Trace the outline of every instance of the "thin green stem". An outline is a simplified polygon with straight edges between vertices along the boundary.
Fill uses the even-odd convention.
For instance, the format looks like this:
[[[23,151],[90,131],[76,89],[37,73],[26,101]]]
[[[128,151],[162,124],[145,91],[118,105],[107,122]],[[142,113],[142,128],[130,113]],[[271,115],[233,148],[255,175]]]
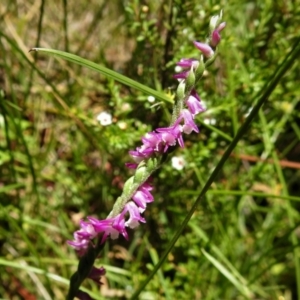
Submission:
[[[35,45],[39,45],[40,43],[41,38],[42,34],[42,26],[44,14],[45,0],[42,0],[40,6],[39,19],[38,24],[37,37],[35,43]],[[30,71],[27,89],[26,89],[24,98],[27,99],[31,91],[31,89],[33,81],[33,77],[35,70],[34,68],[31,68]],[[34,57],[34,62],[36,62],[37,56],[37,54],[35,54]]]
[[[71,300],[75,298],[79,290],[81,283],[85,280],[83,279],[87,278],[93,266],[96,259],[103,249],[105,244],[106,243],[101,243],[101,237],[97,240],[97,244],[94,249],[91,245],[88,250],[81,258],[79,261],[78,268],[76,272],[72,275],[70,281],[70,285],[68,293],[66,300]]]

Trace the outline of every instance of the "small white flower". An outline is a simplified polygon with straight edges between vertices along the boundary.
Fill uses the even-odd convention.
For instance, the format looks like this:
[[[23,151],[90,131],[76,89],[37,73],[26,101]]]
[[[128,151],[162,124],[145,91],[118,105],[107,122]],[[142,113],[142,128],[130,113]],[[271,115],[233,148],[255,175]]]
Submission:
[[[216,119],[214,118],[204,118],[203,122],[208,125],[216,125]]]
[[[182,170],[186,164],[186,162],[182,156],[174,156],[174,158],[173,156],[171,160],[172,162],[172,167],[177,170]]]
[[[127,123],[123,121],[120,121],[120,123],[119,121],[117,125],[119,126],[119,128],[123,130],[127,129]]]
[[[187,35],[188,31],[188,28],[184,28],[182,31],[183,35]]]
[[[174,71],[175,69],[175,73],[178,73],[183,71],[183,70],[181,66],[175,66]]]
[[[111,124],[112,122],[112,115],[104,111],[100,113],[99,113],[97,117],[97,119],[100,123],[102,126],[106,126]]]
[[[123,112],[128,111],[131,109],[129,108],[131,108],[129,103],[124,103],[124,105],[123,103],[121,107],[122,111],[125,111]]]
[[[155,101],[155,97],[151,95],[149,97],[148,95],[148,99],[147,97],[148,102],[153,103]]]

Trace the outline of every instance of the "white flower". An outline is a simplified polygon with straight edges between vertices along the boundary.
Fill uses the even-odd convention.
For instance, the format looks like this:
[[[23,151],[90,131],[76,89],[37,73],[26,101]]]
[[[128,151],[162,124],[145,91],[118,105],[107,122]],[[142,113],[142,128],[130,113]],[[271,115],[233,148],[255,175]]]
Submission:
[[[120,121],[116,124],[118,125],[120,129],[124,130],[127,129],[127,123],[123,121]]]
[[[208,125],[216,125],[217,120],[215,118],[211,118],[207,117],[208,118],[204,118],[203,122]]]
[[[186,162],[182,156],[174,156],[174,158],[173,156],[171,160],[172,162],[172,167],[177,170],[182,170],[186,164]]]
[[[175,66],[174,71],[175,69],[175,73],[178,73],[183,71],[183,70],[181,66]]]
[[[147,97],[148,102],[153,103],[155,101],[155,97],[151,95],[149,97],[148,95],[148,99]]]
[[[104,111],[100,113],[99,113],[97,117],[97,119],[100,123],[102,126],[106,126],[111,124],[112,122],[112,115]]]

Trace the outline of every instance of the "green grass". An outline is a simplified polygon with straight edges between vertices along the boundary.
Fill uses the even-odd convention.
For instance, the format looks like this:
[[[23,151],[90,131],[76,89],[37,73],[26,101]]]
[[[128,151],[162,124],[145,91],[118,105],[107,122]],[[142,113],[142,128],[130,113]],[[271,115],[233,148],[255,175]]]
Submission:
[[[299,238],[300,174],[299,170],[300,112],[299,60],[295,58],[293,64],[265,98],[264,104],[252,121],[247,132],[235,139],[248,114],[274,79],[275,72],[293,48],[299,35],[300,5],[299,0],[282,2],[266,1],[149,1],[148,7],[140,1],[121,1],[57,2],[5,1],[0,4],[0,254],[0,299],[65,299],[70,278],[77,268],[78,258],[66,242],[78,228],[78,220],[90,215],[105,219],[121,191],[122,185],[131,174],[123,164],[131,160],[127,152],[139,145],[141,136],[154,128],[169,125],[172,106],[167,95],[175,91],[174,65],[180,58],[197,56],[192,40],[205,40],[209,18],[222,8],[227,26],[223,33],[218,57],[196,89],[209,110],[197,117],[202,132],[185,137],[185,149],[176,149],[171,155],[183,155],[187,163],[183,171],[174,170],[169,159],[154,176],[155,200],[145,211],[146,223],[130,233],[130,241],[121,239],[107,243],[96,265],[106,267],[107,273],[100,288],[86,280],[82,287],[97,299],[128,299],[146,282],[139,299],[300,299]],[[68,52],[115,71],[157,91],[155,106],[147,101],[147,91],[137,84],[127,84],[71,62],[41,53],[27,53],[31,47],[50,48]],[[113,125],[103,127],[95,118],[101,110],[113,114]],[[217,175],[198,205],[193,205],[212,174]],[[226,149],[233,141],[237,141],[231,156],[225,162]],[[212,172],[223,158],[224,165],[218,174]],[[156,273],[152,272],[163,257],[167,258]],[[189,213],[192,217],[185,228],[180,227]],[[165,252],[174,241],[170,253]]]

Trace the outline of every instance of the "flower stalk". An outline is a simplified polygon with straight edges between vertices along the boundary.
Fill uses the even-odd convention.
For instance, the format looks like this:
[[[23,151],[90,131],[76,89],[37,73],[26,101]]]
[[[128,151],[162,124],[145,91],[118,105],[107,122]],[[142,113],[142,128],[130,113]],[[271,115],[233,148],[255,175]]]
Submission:
[[[74,233],[74,240],[68,242],[82,257],[74,280],[71,280],[69,296],[77,296],[83,299],[82,292],[76,294],[82,281],[82,277],[89,277],[94,280],[100,281],[101,276],[105,274],[105,270],[102,268],[98,269],[93,266],[94,261],[108,238],[114,239],[118,238],[121,233],[126,240],[128,237],[127,228],[135,228],[146,221],[141,215],[147,207],[147,204],[153,202],[154,198],[151,193],[153,188],[150,182],[152,174],[161,166],[164,161],[169,149],[177,145],[184,147],[183,133],[188,134],[194,131],[198,134],[199,130],[194,120],[197,115],[205,110],[200,98],[196,91],[195,87],[201,78],[206,67],[213,62],[217,54],[217,46],[221,39],[220,32],[225,28],[225,22],[221,23],[222,14],[212,17],[210,23],[210,33],[208,38],[205,43],[194,42],[195,47],[202,53],[199,59],[183,58],[176,64],[184,70],[180,73],[173,75],[179,82],[176,92],[171,122],[168,127],[158,128],[142,137],[142,145],[133,150],[128,151],[135,163],[126,163],[127,168],[135,169],[135,174],[125,182],[122,194],[118,197],[109,215],[103,220],[99,220],[93,217],[87,217],[87,221],[80,220],[80,229]],[[82,261],[90,261],[84,265]]]

